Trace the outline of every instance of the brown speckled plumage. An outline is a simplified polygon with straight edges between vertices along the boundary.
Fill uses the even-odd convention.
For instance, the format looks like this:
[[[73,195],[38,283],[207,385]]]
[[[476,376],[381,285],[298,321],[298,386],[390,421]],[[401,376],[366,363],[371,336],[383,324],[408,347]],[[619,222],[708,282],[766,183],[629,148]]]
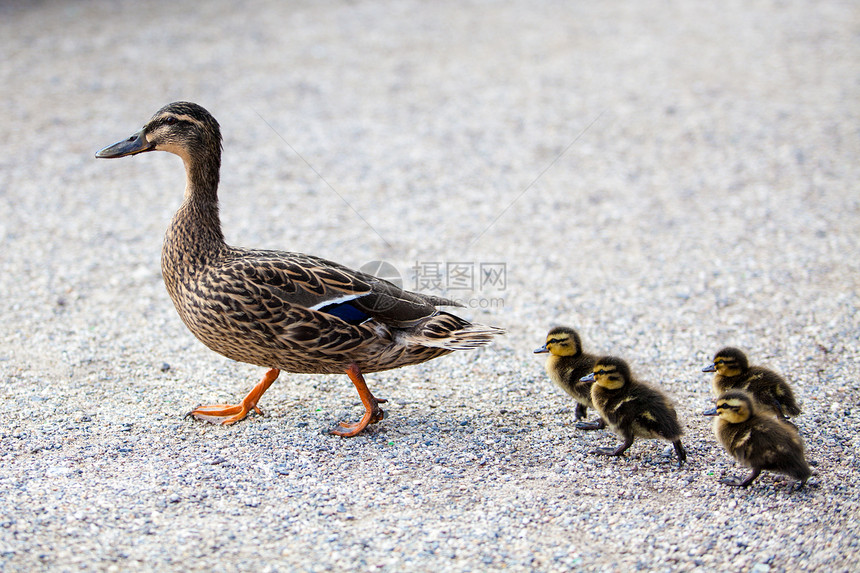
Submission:
[[[243,407],[200,407],[192,413],[206,419],[238,414],[223,422],[231,423],[244,416],[281,370],[299,373],[348,373],[358,389],[373,422],[383,417],[376,400],[366,389],[361,373],[380,371],[420,363],[457,350],[475,348],[489,343],[501,330],[471,323],[435,308],[442,305],[458,306],[452,301],[402,290],[394,284],[323,259],[298,253],[237,248],[226,244],[221,230],[217,194],[221,156],[221,135],[217,121],[204,108],[189,102],[176,102],[161,108],[137,134],[99,152],[96,157],[120,157],[159,149],[179,155],[184,161],[187,179],[185,197],[166,232],[162,252],[162,272],[167,289],[183,322],[207,347],[229,358],[271,369],[266,384],[257,385],[258,394]],[[368,425],[367,420],[354,432],[334,432],[343,435],[353,435]]]

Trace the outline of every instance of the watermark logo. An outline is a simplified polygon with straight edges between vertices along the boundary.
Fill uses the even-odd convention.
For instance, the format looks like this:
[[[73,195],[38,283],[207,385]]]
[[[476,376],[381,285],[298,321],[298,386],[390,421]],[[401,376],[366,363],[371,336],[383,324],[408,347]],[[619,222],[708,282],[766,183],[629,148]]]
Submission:
[[[448,261],[416,261],[412,268],[411,281],[409,289],[419,293],[432,294],[450,299],[468,308],[504,308],[504,298],[497,295],[507,289],[507,264],[502,262]],[[385,261],[371,261],[359,267],[362,272],[386,280],[404,289],[404,282],[401,274],[394,265]]]
[[[362,265],[359,269],[362,272],[390,282],[399,288],[403,288],[403,282],[401,274],[394,265],[385,261],[371,261]]]
[[[506,290],[507,272],[506,263],[496,262],[445,262],[419,261],[413,266],[414,288],[420,291],[480,291],[491,290],[502,291]]]
[[[384,280],[391,283],[399,288],[403,288],[403,280],[401,275],[395,266],[388,262],[375,260],[366,263],[360,266],[359,270],[364,273]],[[375,298],[370,306],[374,310],[380,312],[384,312],[393,308],[402,301],[398,298],[389,296],[379,296]]]

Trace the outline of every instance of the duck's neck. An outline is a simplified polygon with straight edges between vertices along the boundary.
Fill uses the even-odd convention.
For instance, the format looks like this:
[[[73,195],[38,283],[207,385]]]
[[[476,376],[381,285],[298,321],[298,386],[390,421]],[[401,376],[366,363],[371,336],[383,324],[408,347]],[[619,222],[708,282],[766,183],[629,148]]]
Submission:
[[[175,214],[166,233],[162,251],[162,267],[166,282],[172,276],[193,273],[220,253],[225,245],[220,222],[217,192],[219,181],[220,153],[197,159],[182,156],[186,170],[186,185],[184,201]]]
[[[221,246],[224,242],[220,221],[217,192],[220,178],[220,153],[213,153],[199,159],[194,159],[187,157],[183,157],[186,170],[186,186],[184,200],[174,219],[173,224],[181,224],[198,237],[204,245]]]

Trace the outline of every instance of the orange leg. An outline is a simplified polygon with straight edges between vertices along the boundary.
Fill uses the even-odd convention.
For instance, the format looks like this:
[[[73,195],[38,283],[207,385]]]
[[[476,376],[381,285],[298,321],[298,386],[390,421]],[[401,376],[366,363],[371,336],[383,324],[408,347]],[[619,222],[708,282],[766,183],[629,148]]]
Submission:
[[[252,410],[262,415],[261,409],[256,405],[258,401],[279,375],[280,371],[273,368],[266,372],[261,380],[246,396],[241,403],[233,405],[223,404],[199,406],[185,416],[192,416],[199,420],[225,425],[229,425],[241,420]]]
[[[366,428],[369,424],[378,422],[384,418],[384,413],[378,404],[387,402],[387,400],[375,398],[369,390],[357,364],[351,364],[346,371],[346,373],[354,384],[365,407],[365,412],[359,423],[350,423],[342,422],[338,425],[345,429],[343,430],[337,428],[330,431],[331,433],[343,437],[351,437],[356,435]]]

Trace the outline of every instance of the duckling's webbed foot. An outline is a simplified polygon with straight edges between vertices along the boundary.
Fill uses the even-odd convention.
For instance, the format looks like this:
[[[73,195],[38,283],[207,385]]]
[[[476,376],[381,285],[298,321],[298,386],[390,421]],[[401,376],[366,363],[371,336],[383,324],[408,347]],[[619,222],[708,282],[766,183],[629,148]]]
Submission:
[[[754,468],[752,472],[746,479],[742,480],[740,478],[732,477],[728,477],[724,478],[719,482],[726,485],[734,487],[748,487],[759,475],[762,469]]]
[[[262,415],[262,410],[256,405],[265,392],[277,378],[280,371],[273,368],[266,372],[261,380],[246,396],[241,403],[233,405],[223,404],[200,406],[187,413],[185,417],[191,416],[202,421],[224,425],[229,425],[243,419],[252,410]]]
[[[605,427],[605,422],[601,419],[596,422],[591,422],[583,421],[587,416],[587,406],[586,406],[578,402],[575,411],[575,428],[583,430],[598,430]]]
[[[354,384],[365,407],[365,412],[360,421],[356,423],[340,422],[339,425],[343,430],[336,428],[330,431],[332,434],[344,437],[353,437],[365,429],[369,424],[381,421],[384,417],[384,412],[379,406],[380,403],[386,403],[387,400],[374,397],[369,390],[363,377],[357,365],[353,364],[347,369],[346,373]]]
[[[604,429],[606,426],[605,422],[600,418],[597,422],[585,422],[581,421],[576,423],[575,426],[577,429],[584,430],[597,430]]]
[[[799,491],[803,489],[806,483],[808,478],[803,478],[805,479],[799,480],[795,486],[794,484],[790,490],[790,492],[795,492]]]
[[[631,446],[634,440],[634,436],[631,436],[626,438],[624,443],[616,448],[607,447],[601,448],[596,449],[591,452],[594,454],[600,455],[615,456],[619,456],[623,455],[626,450]]]

